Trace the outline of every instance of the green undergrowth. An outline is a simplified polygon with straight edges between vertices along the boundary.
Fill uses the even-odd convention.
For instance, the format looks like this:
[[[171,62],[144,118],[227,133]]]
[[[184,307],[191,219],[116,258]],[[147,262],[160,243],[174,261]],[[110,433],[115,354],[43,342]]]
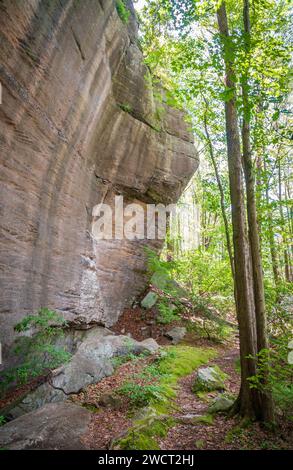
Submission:
[[[148,356],[150,352],[146,351],[139,354],[130,353],[122,356],[115,356],[111,358],[111,362],[113,366],[115,369],[129,361],[133,361],[135,362]]]
[[[226,443],[231,444],[235,439],[236,438],[242,438],[245,432],[244,428],[240,426],[235,426],[226,433],[225,440]]]
[[[84,403],[83,402],[82,407],[86,409],[92,413],[98,413],[100,412],[99,408],[96,405],[92,404]]]
[[[35,378],[47,373],[52,370],[69,361],[71,354],[63,347],[58,345],[58,341],[64,337],[64,331],[67,326],[67,322],[59,313],[47,308],[41,308],[36,315],[28,315],[14,326],[14,330],[21,335],[17,337],[12,350],[12,352],[17,360],[17,365],[6,369],[0,373],[0,396],[4,396],[9,388],[25,385]]]
[[[125,450],[159,450],[159,446],[157,440],[166,436],[169,428],[175,424],[175,420],[171,417],[157,414],[157,408],[150,407],[147,413],[143,419],[137,419],[132,428],[128,432],[126,436],[117,443],[119,448]]]
[[[207,292],[207,285],[198,290],[197,286],[200,282],[197,275],[197,270],[189,263],[188,259],[179,259],[170,261],[166,261],[156,253],[148,248],[145,249],[147,260],[147,265],[151,283],[157,290],[158,299],[156,305],[158,312],[156,319],[158,323],[167,324],[183,319],[188,332],[199,338],[206,338],[217,343],[225,343],[231,340],[234,334],[233,324],[226,320],[227,314],[233,312],[233,298],[230,285],[226,278],[224,295],[219,295],[218,291]],[[201,282],[209,270],[210,258],[200,268],[202,273]],[[210,280],[211,284],[219,281],[219,286],[223,287],[221,282],[222,276],[218,279],[219,273],[218,268]],[[200,262],[201,256],[196,255],[195,259]],[[192,276],[189,275],[194,271],[194,286]],[[185,304],[188,298],[189,304]]]
[[[277,450],[281,450],[287,448],[286,440],[284,441],[282,436],[279,436],[274,433],[268,433],[260,432],[259,427],[255,423],[248,419],[241,421],[230,429],[228,431],[225,436],[225,443],[232,445],[241,450],[254,450],[258,449]]]
[[[182,377],[188,375],[200,366],[206,363],[211,359],[215,357],[216,353],[212,348],[199,348],[179,345],[181,346],[170,346],[161,350],[160,354],[151,365],[147,366],[139,375],[140,378],[144,377],[150,384],[136,386],[134,382],[125,382],[118,392],[129,396],[134,390],[133,405],[147,405],[144,410],[134,417],[132,426],[125,437],[115,443],[115,448],[133,450],[146,450],[159,448],[157,439],[166,435],[169,429],[174,423],[174,419],[170,416],[170,412],[176,408],[174,400],[176,396],[178,380]]]

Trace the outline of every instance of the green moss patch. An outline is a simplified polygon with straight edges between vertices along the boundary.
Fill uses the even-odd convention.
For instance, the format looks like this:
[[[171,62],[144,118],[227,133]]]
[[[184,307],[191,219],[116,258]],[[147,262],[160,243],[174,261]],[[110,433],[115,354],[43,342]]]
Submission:
[[[169,376],[167,382],[170,383],[176,383],[180,377],[188,375],[200,366],[208,362],[208,361],[216,356],[216,352],[211,348],[207,348],[205,349],[181,345],[179,346],[171,346],[162,351],[166,352],[159,364],[159,369],[162,374],[166,374]]]
[[[209,414],[205,414],[207,415],[204,415],[194,418],[194,423],[201,423],[209,425],[212,425],[213,423],[213,416]]]
[[[157,440],[158,436],[162,438],[166,436],[169,428],[175,424],[174,418],[161,415],[157,415],[158,410],[152,407],[147,412],[147,414],[141,419],[136,421],[133,427],[128,432],[126,436],[119,441],[118,445],[120,449],[129,450],[158,450],[159,446]]]

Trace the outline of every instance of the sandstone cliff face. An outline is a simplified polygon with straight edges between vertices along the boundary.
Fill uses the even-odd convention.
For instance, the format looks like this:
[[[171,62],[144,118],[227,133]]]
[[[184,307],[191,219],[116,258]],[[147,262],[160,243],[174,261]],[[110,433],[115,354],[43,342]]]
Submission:
[[[13,325],[23,316],[45,306],[61,311],[71,320],[89,323],[94,322],[112,325],[123,310],[145,286],[145,260],[143,247],[146,241],[110,240],[94,242],[91,233],[93,207],[103,201],[112,204],[114,194],[124,195],[127,202],[136,201],[143,205],[150,202],[175,202],[198,165],[195,150],[181,112],[168,108],[159,120],[156,104],[141,53],[136,43],[136,21],[132,15],[127,27],[119,18],[113,0],[25,0],[2,0],[0,4],[0,78],[2,85],[2,102],[0,106],[1,214],[1,293],[0,310],[1,342],[8,345],[13,337]]]

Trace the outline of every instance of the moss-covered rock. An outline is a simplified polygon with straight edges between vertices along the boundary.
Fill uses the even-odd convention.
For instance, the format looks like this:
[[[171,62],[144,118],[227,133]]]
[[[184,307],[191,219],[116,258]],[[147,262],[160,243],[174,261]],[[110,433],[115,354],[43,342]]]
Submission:
[[[158,295],[155,292],[151,291],[147,293],[147,295],[142,299],[141,304],[141,306],[146,309],[149,309],[153,307],[156,303],[158,299]]]
[[[198,392],[208,392],[216,390],[225,390],[225,380],[227,379],[227,375],[217,366],[208,367],[200,368],[197,373],[195,380],[192,387],[193,392],[197,393]]]
[[[185,425],[197,425],[201,423],[208,424],[208,425],[213,423],[213,417],[211,414],[199,415],[186,414],[188,415],[183,415],[176,418],[176,422]]]
[[[213,423],[213,416],[210,414],[205,414],[207,415],[203,415],[196,418],[194,418],[194,424],[201,423],[209,425],[212,425]]]
[[[217,397],[216,397],[209,407],[208,409],[209,413],[213,413],[212,414],[220,412],[226,412],[232,407],[234,402],[233,398],[230,397],[226,395],[221,395]]]

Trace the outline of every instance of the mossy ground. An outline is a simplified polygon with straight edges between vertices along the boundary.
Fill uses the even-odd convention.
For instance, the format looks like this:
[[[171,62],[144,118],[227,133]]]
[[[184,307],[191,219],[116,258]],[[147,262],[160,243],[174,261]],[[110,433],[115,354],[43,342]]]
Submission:
[[[170,411],[175,408],[174,401],[177,391],[177,384],[179,379],[190,374],[200,366],[206,363],[216,355],[215,349],[207,348],[200,348],[179,345],[167,347],[163,349],[155,367],[157,371],[156,378],[161,391],[159,397],[152,398],[143,416],[133,420],[133,426],[128,430],[127,435],[115,443],[115,448],[137,450],[142,450],[159,449],[157,438],[166,436],[169,428],[175,423],[174,419],[170,416]]]

